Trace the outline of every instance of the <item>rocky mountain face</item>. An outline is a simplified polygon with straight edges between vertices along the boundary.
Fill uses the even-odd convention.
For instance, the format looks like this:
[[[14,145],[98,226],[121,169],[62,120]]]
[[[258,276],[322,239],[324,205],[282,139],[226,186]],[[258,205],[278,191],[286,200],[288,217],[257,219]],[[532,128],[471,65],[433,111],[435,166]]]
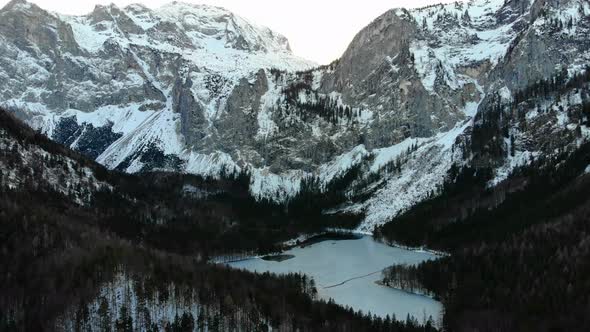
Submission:
[[[24,1],[13,1],[2,9],[2,70],[6,89],[2,93],[3,104],[14,108],[27,109],[25,116],[52,138],[86,152],[112,167],[137,171],[142,169],[138,156],[151,151],[195,159],[204,158],[209,155],[183,153],[189,145],[214,134],[207,131],[214,129],[214,120],[227,122],[233,120],[222,116],[235,86],[249,86],[248,79],[261,68],[274,67],[291,70],[308,68],[313,64],[291,55],[287,39],[265,28],[259,28],[220,8],[172,3],[155,12],[138,5],[120,9],[112,5],[108,7],[97,6],[91,14],[81,17],[68,17],[50,13]],[[233,94],[238,102],[242,102],[241,91]],[[117,152],[104,153],[110,147]],[[123,144],[128,151],[118,151]],[[231,128],[220,128],[222,134]],[[119,140],[117,147],[111,145]]]
[[[340,59],[322,68],[292,55],[285,37],[252,24],[220,8],[173,3],[154,11],[136,4],[125,8],[99,6],[87,16],[73,17],[50,13],[22,0],[14,0],[0,11],[0,103],[52,138],[86,154],[107,166],[129,172],[164,169],[217,177],[238,172],[250,173],[250,192],[258,198],[284,203],[308,190],[331,191],[336,186],[348,200],[327,212],[352,212],[366,215],[360,229],[368,231],[437,192],[452,166],[474,165],[492,171],[491,186],[503,181],[513,169],[535,157],[573,148],[589,137],[583,109],[589,98],[587,83],[571,84],[585,74],[590,60],[590,4],[583,0],[476,0],[411,10],[395,9],[383,14],[358,34]],[[543,90],[546,83],[563,87]]]
[[[355,330],[374,331],[385,324],[375,322],[370,316],[357,314],[331,303],[312,301],[317,293],[315,282],[299,273],[287,276],[261,275],[230,269],[221,264],[208,263],[252,256],[256,252],[275,252],[274,241],[290,239],[297,235],[281,226],[280,235],[275,231],[269,232],[274,216],[256,203],[248,194],[247,182],[236,188],[236,181],[203,179],[197,176],[172,173],[149,173],[138,176],[110,171],[87,157],[47,138],[0,108],[0,226],[2,230],[0,288],[0,331],[102,331],[106,330],[151,331],[210,329],[227,331],[242,330],[279,329],[287,331],[318,331],[318,327],[307,318],[315,312],[326,312],[320,320],[338,331],[350,329],[350,321],[355,320]],[[405,329],[405,323],[389,321],[385,329]],[[265,224],[261,232],[252,232],[252,224]],[[287,306],[272,306],[288,297]],[[244,208],[254,211],[253,215],[244,214]]]

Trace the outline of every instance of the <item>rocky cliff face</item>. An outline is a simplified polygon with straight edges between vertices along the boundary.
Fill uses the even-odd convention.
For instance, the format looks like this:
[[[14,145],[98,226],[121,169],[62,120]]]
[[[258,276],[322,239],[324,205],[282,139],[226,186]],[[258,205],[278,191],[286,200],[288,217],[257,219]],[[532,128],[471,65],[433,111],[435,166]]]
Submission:
[[[274,67],[285,70],[309,69],[313,64],[292,55],[286,38],[265,28],[258,27],[220,8],[173,3],[155,12],[139,5],[134,5],[121,9],[113,5],[107,7],[99,6],[87,16],[73,17],[50,13],[24,1],[13,1],[1,10],[0,30],[3,80],[1,98],[4,105],[13,109],[26,111],[20,114],[52,137],[77,149],[82,141],[94,141],[97,128],[111,127],[110,144],[99,144],[91,154],[109,166],[134,171],[142,169],[141,156],[148,152],[174,156],[186,162],[184,151],[222,154],[229,150],[199,149],[208,146],[218,137],[215,126],[229,107],[245,109],[254,105],[259,96],[246,105],[242,95],[249,94],[249,82],[256,80],[259,69]],[[154,164],[147,168],[165,166]],[[248,123],[237,125],[246,127]]]
[[[551,154],[556,148],[573,148],[588,136],[580,110],[585,101],[586,88],[569,88],[549,96],[515,100],[519,93],[538,82],[559,76],[564,83],[583,73],[590,60],[590,5],[584,0],[477,0],[412,10],[394,9],[379,17],[357,35],[341,58],[328,66],[311,69],[314,65],[291,54],[286,38],[256,26],[220,8],[173,3],[155,11],[138,5],[98,7],[87,16],[71,17],[50,13],[21,0],[15,0],[0,11],[0,96],[3,104],[55,139],[92,156],[109,167],[131,172],[162,168],[213,176],[242,171],[251,173],[251,192],[258,197],[284,202],[296,196],[310,180],[323,191],[354,169],[358,171],[343,189],[352,201],[334,210],[365,213],[362,229],[369,230],[436,192],[451,166],[469,164],[492,168],[496,175],[491,186],[532,157]],[[491,120],[502,130],[487,130]]]

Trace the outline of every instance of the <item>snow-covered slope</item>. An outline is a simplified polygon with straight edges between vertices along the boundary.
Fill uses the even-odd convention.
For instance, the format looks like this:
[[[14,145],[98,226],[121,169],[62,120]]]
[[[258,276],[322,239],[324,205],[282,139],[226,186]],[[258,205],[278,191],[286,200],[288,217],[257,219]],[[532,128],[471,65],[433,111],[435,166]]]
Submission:
[[[3,19],[0,48],[3,52],[1,75],[7,79],[2,87],[2,105],[13,110],[23,110],[30,123],[55,139],[72,147],[89,152],[107,166],[132,172],[141,170],[145,164],[139,157],[149,151],[170,155],[187,171],[206,175],[219,176],[222,172],[238,170],[224,149],[191,149],[193,131],[200,139],[216,130],[215,123],[229,110],[226,104],[238,86],[250,84],[262,68],[293,71],[311,68],[315,64],[292,55],[287,38],[264,27],[259,27],[222,8],[173,2],[153,11],[141,5],[131,5],[122,9],[115,6],[97,6],[92,13],[84,16],[68,16],[47,12],[33,4],[20,0],[15,0],[4,7],[0,13]],[[96,131],[100,128],[108,128],[108,138]],[[97,134],[106,142],[94,147]],[[158,166],[172,168],[170,164]],[[49,37],[42,40],[39,35]],[[82,146],[84,142],[93,146]]]
[[[332,184],[347,181],[344,191],[350,201],[331,211],[353,211],[366,214],[362,230],[372,229],[438,191],[452,165],[472,164],[492,168],[496,175],[493,185],[531,157],[552,154],[545,137],[558,137],[561,145],[574,146],[586,137],[577,115],[584,102],[584,92],[568,90],[567,104],[553,96],[513,106],[514,96],[533,84],[566,72],[570,80],[585,71],[590,59],[590,6],[585,0],[474,0],[410,10],[392,9],[360,31],[341,58],[330,65],[313,69],[313,64],[291,54],[287,39],[265,28],[259,27],[221,8],[173,2],[155,11],[137,4],[122,8],[97,6],[93,12],[80,18],[50,13],[22,0],[14,0],[0,11],[0,103],[12,109],[54,139],[87,154],[107,166],[130,172],[166,169],[218,177],[247,171],[251,176],[251,192],[256,198],[286,203],[312,183],[321,191],[334,190]],[[490,145],[475,140],[490,117],[506,126],[509,137],[489,136]],[[526,116],[524,122],[512,116],[517,110]],[[499,102],[506,107],[502,114],[497,112]],[[490,158],[490,146],[498,147]],[[533,113],[550,113],[537,118]]]
[[[9,191],[45,191],[58,193],[70,199],[77,204],[84,205],[89,203],[98,191],[113,191],[113,186],[96,174],[96,165],[82,157],[73,155],[66,150],[42,136],[38,135],[29,128],[23,125],[11,115],[0,109],[0,190],[4,192]]]

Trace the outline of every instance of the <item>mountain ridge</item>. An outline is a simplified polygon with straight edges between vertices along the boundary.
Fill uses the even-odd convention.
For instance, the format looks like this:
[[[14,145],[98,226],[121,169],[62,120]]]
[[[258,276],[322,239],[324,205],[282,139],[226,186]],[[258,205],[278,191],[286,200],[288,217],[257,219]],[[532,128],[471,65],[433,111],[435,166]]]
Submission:
[[[553,115],[552,128],[541,128],[542,120],[520,105],[518,112],[529,113],[527,129],[514,120],[503,122],[505,140],[482,126],[498,104],[512,104],[515,94],[566,70],[568,79],[583,71],[590,52],[583,32],[588,30],[589,5],[583,1],[571,0],[561,2],[517,0],[505,3],[498,0],[479,0],[409,10],[392,9],[360,31],[340,60],[323,67],[286,65],[292,58],[240,50],[240,38],[223,39],[239,49],[220,53],[215,40],[199,49],[197,43],[211,40],[189,24],[173,32],[168,23],[152,19],[146,36],[133,34],[135,14],[122,12],[96,22],[64,22],[64,35],[73,36],[90,27],[92,35],[115,34],[96,47],[100,58],[51,55],[46,59],[18,43],[3,43],[8,53],[31,60],[30,75],[2,88],[4,104],[54,139],[86,153],[111,168],[132,172],[164,169],[215,177],[238,172],[249,172],[251,179],[250,192],[255,198],[287,204],[309,190],[323,192],[341,182],[339,206],[325,206],[332,211],[353,212],[366,215],[362,229],[368,231],[440,190],[452,165],[474,164],[493,169],[498,183],[515,167],[538,155],[552,152],[542,144],[545,135],[567,137],[559,142],[570,146],[578,139],[568,135],[579,125],[567,115],[564,108],[578,108],[585,95],[573,91]],[[46,83],[64,87],[69,94],[55,98],[29,86],[54,89]],[[42,64],[62,66],[57,76],[44,69]],[[120,34],[108,23],[114,20],[124,28]],[[542,113],[552,104],[542,102],[535,112]],[[484,130],[493,144],[482,142]],[[195,58],[198,51],[208,56]],[[112,77],[100,76],[104,70]],[[181,49],[189,44],[196,49]],[[583,140],[588,131],[581,129]]]
[[[182,330],[395,331],[588,330],[590,243],[590,5],[587,0],[475,0],[411,10],[395,9],[385,13],[359,32],[341,59],[320,68],[290,55],[284,42],[216,11],[198,14],[178,4],[171,19],[160,19],[143,7],[100,7],[86,17],[59,17],[16,0],[0,12],[0,225],[0,330]],[[317,300],[317,280],[298,273],[279,276],[237,271],[218,263],[255,256],[276,261],[290,258],[285,255],[267,257],[292,246],[355,237],[329,231],[370,233],[376,241],[405,248],[441,250],[441,256],[417,265],[395,265],[384,270],[379,285],[432,296],[445,307],[439,320],[386,318]],[[371,301],[364,293],[359,302]]]
[[[330,330],[348,330],[373,331],[379,330],[424,331],[417,322],[377,321],[371,316],[346,309],[331,302],[318,301],[315,284],[301,274],[282,276],[267,274],[259,275],[208,262],[222,254],[236,257],[277,251],[274,241],[290,238],[283,220],[278,224],[247,195],[247,189],[228,181],[206,181],[193,176],[151,173],[140,176],[110,171],[83,155],[52,141],[0,108],[0,221],[2,232],[0,299],[0,331],[41,330],[45,331],[110,330],[193,330],[197,327],[253,330],[286,327],[290,330],[315,331],[327,324]],[[244,208],[257,217],[248,223]],[[269,226],[280,227],[280,232],[269,232]],[[315,323],[307,317],[320,317],[321,323]],[[251,227],[262,222],[263,228]],[[283,301],[282,307],[271,305]]]

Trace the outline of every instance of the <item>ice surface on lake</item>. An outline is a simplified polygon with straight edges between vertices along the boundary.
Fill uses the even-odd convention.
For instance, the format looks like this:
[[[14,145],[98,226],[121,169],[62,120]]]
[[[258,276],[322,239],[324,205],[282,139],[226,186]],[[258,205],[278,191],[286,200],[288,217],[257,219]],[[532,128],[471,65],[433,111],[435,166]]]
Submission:
[[[325,241],[303,248],[295,248],[283,253],[296,256],[283,262],[267,261],[257,258],[231,263],[230,266],[256,272],[264,272],[268,271],[276,273],[301,272],[314,278],[319,296],[324,299],[332,298],[336,303],[383,317],[395,314],[397,319],[405,319],[409,313],[420,321],[430,316],[437,322],[442,312],[442,304],[428,297],[413,294],[378,285],[374,282],[381,278],[381,270],[396,263],[416,264],[429,259],[436,259],[434,255],[424,252],[416,252],[388,246],[374,241],[371,237],[366,236],[357,240]]]

